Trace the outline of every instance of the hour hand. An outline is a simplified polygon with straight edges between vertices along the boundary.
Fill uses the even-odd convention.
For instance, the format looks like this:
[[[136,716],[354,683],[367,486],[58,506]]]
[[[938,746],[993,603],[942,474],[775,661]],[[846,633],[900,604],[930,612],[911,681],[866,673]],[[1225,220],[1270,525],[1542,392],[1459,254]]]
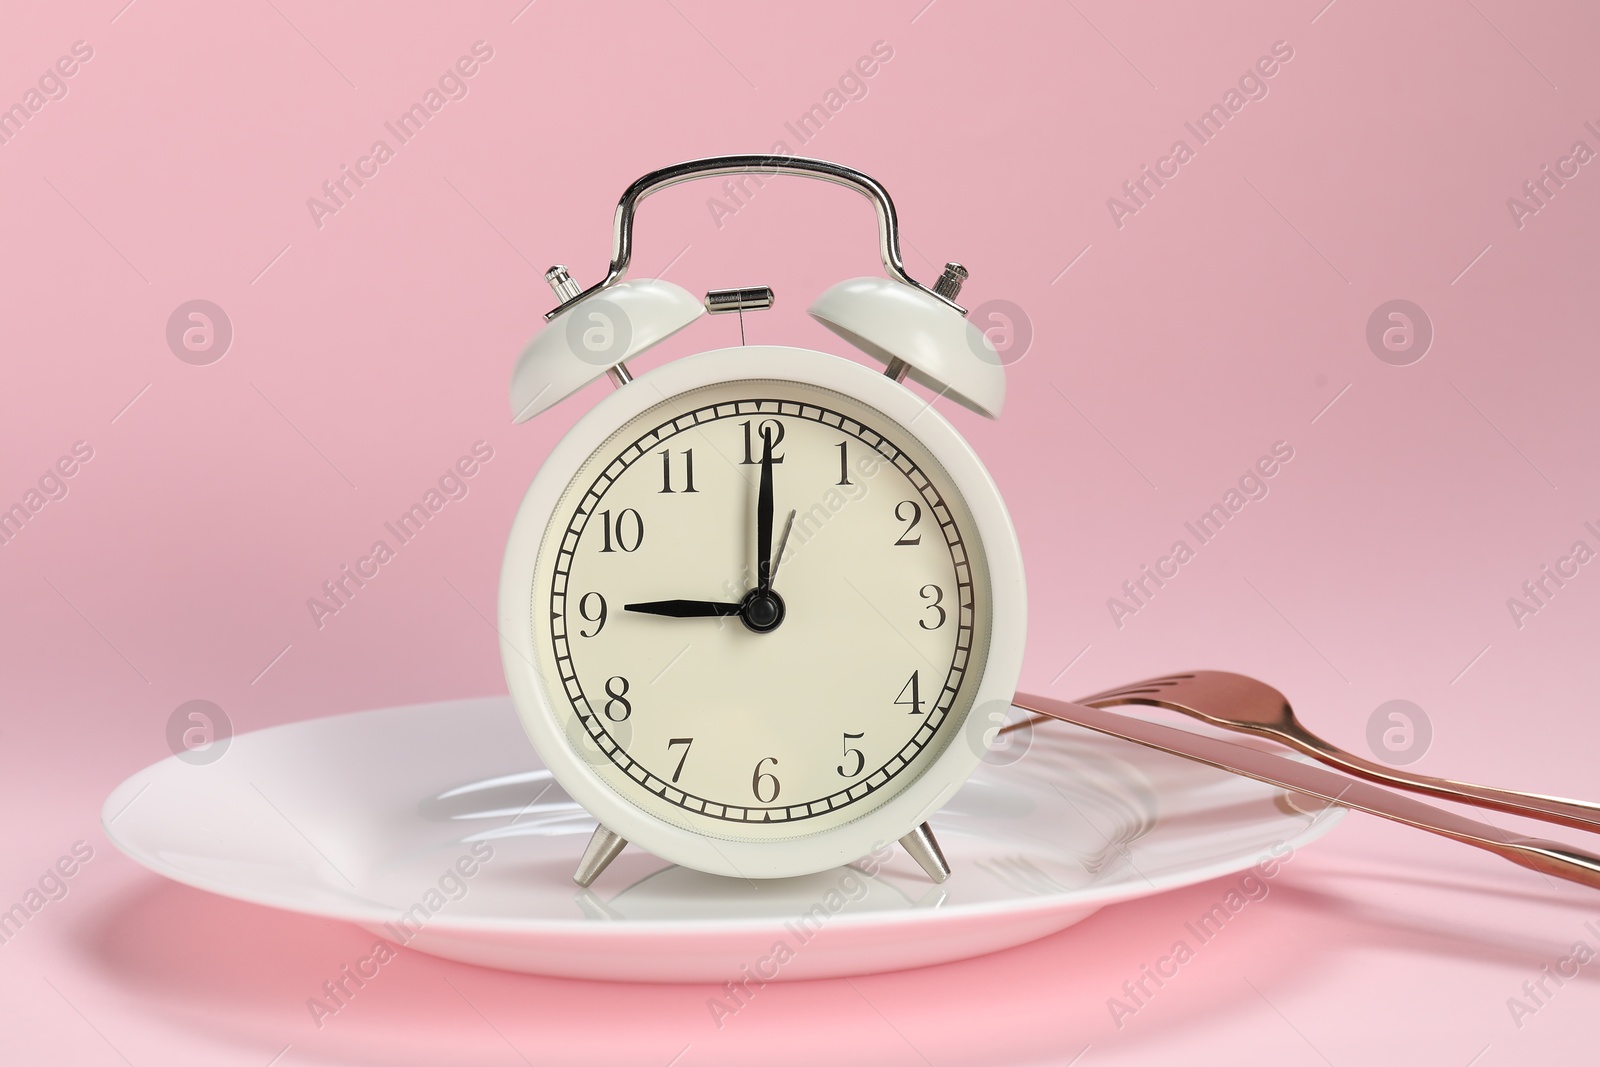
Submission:
[[[677,618],[693,618],[739,616],[742,604],[679,599],[628,604],[623,607],[628,611]]]

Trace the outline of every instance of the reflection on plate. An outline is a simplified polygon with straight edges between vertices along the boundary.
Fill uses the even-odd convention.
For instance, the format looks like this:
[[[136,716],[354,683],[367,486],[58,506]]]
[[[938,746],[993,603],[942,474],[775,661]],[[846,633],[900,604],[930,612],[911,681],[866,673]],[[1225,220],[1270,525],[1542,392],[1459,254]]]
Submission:
[[[937,886],[896,846],[834,871],[768,882],[723,878],[669,865],[628,848],[589,891],[569,879],[594,824],[541,766],[507,697],[381,710],[299,723],[235,737],[223,759],[200,766],[169,758],[132,776],[107,798],[102,817],[109,837],[128,855],[163,876],[228,897],[358,924],[393,942],[447,958],[534,974],[644,981],[784,980],[870,973],[953,961],[1017,945],[1070,926],[1103,906],[1232,873],[1322,835],[1342,812],[1300,815],[1272,787],[1062,724],[1040,726],[1027,747],[988,762],[932,821],[954,874]]]

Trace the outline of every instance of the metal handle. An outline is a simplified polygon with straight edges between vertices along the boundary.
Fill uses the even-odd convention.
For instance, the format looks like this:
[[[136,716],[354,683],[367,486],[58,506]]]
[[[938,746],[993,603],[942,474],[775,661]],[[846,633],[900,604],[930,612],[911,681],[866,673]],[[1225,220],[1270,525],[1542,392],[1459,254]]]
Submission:
[[[1571,800],[1417,774],[1378,764],[1342,750],[1297,725],[1281,735],[1287,743],[1323,762],[1351,774],[1387,785],[1410,790],[1473,806],[1484,807],[1600,834],[1600,805],[1591,802]]]
[[[1600,857],[1556,842],[1512,834],[1493,826],[1319,767],[1218,739],[1092,707],[1019,692],[1012,698],[1015,706],[1286,789],[1322,799],[1328,803],[1359,810],[1478,847],[1519,865],[1600,890]]]
[[[639,201],[659,190],[691,180],[735,174],[791,174],[826,181],[853,189],[872,201],[878,218],[880,255],[888,276],[934,297],[964,315],[966,311],[952,299],[915,280],[905,271],[900,253],[897,216],[890,195],[875,179],[851,168],[824,160],[780,155],[724,155],[688,161],[648,173],[630,185],[620,199],[615,215],[612,257],[606,277],[544,315],[548,321],[577,302],[606,289],[623,278],[631,261],[633,224]]]

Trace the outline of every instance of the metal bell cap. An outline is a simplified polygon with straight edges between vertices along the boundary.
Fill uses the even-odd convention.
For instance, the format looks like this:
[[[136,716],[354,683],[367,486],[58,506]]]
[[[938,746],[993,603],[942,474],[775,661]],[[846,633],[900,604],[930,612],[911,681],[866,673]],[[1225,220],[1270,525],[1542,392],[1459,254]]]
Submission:
[[[818,297],[808,309],[808,314],[837,335],[887,365],[897,358],[909,366],[908,376],[920,384],[951,397],[965,407],[987,417],[997,419],[1004,405],[1005,379],[999,353],[987,336],[952,307],[926,292],[886,277],[860,277],[836,284]]]
[[[658,279],[637,279],[617,283],[561,312],[527,343],[517,361],[510,384],[510,404],[514,423],[524,422],[583,388],[618,364],[668,338],[706,313],[702,302],[680,286]]]

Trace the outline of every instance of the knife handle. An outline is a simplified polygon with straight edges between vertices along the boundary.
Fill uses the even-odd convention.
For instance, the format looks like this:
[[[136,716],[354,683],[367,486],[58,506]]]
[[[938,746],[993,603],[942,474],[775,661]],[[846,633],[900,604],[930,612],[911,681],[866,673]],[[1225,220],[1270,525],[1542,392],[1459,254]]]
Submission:
[[[1012,701],[1017,707],[1293,791],[1384,818],[1477,847],[1540,873],[1600,889],[1600,857],[1557,842],[1511,834],[1484,823],[1319,767],[1165,725],[1047,697],[1018,692]]]
[[[1411,790],[1475,807],[1488,808],[1592,832],[1600,832],[1600,804],[1518,791],[1417,774],[1375,763],[1337,749],[1312,735],[1295,736],[1291,743],[1305,753],[1349,774],[1394,787]]]

